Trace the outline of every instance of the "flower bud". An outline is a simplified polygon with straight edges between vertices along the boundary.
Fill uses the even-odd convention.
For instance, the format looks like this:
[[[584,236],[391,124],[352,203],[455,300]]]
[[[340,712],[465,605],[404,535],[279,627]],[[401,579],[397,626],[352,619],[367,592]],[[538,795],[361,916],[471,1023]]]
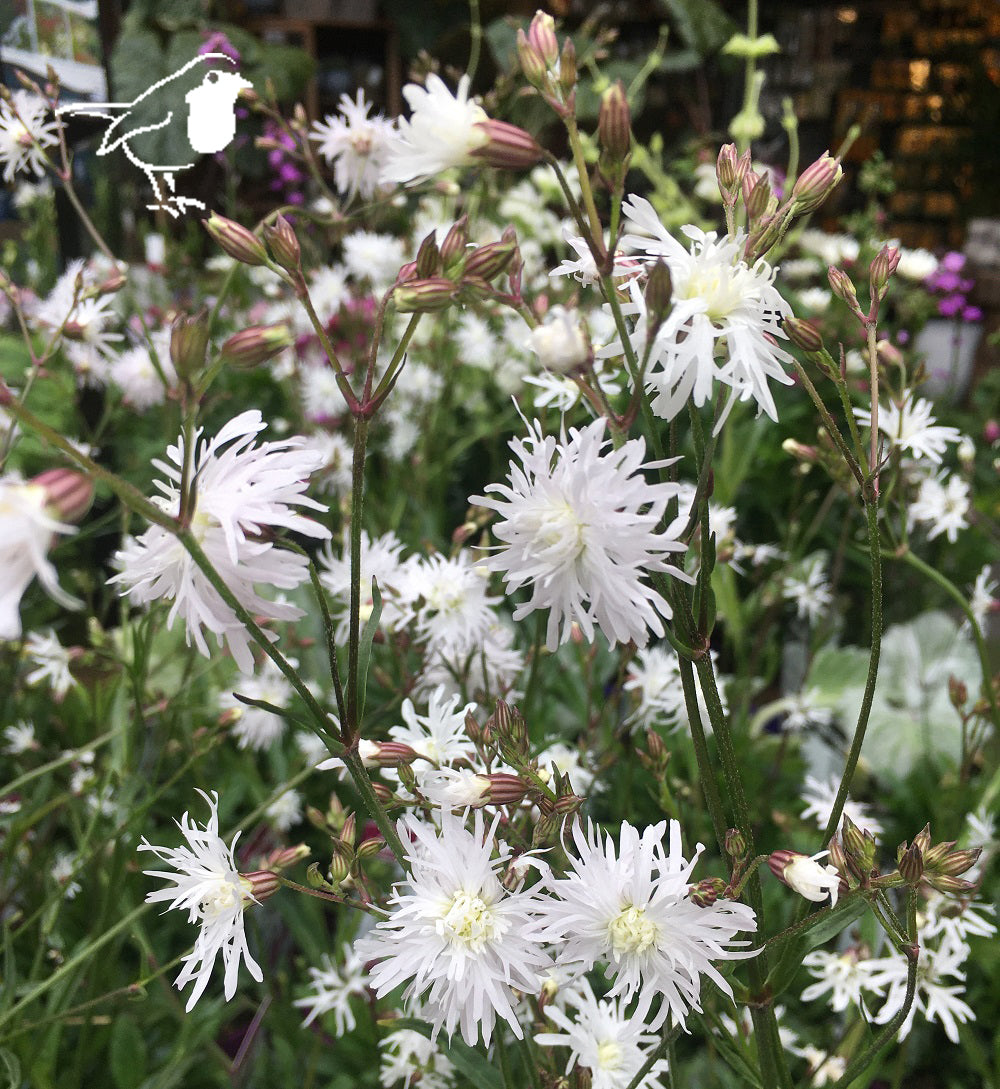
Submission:
[[[464,215],[456,221],[448,231],[440,247],[439,255],[441,264],[446,271],[460,262],[465,254],[468,243],[468,216]],[[419,265],[419,252],[418,254],[418,267]]]
[[[756,221],[767,212],[772,193],[769,179],[767,175],[759,176],[748,189],[745,203],[748,219],[752,222]]]
[[[823,350],[824,342],[815,324],[807,320],[791,316],[783,319],[781,327],[791,342],[805,352],[810,353],[817,353]]]
[[[89,477],[79,471],[66,468],[57,468],[44,471],[31,479],[28,483],[44,490],[46,510],[57,520],[67,523],[79,523],[90,507],[94,492],[94,486]]]
[[[263,230],[264,237],[276,264],[293,274],[301,268],[301,253],[299,241],[291,225],[285,217],[279,215],[273,225],[266,225]]]
[[[116,267],[102,282],[97,289],[98,295],[107,295],[117,293],[127,282],[125,274],[121,269]]]
[[[340,842],[352,848],[356,840],[356,815],[352,812],[347,817],[341,830],[340,837]]]
[[[948,850],[942,858],[929,859],[925,860],[926,867],[939,874],[953,877],[961,875],[976,865],[982,853],[982,847],[954,850]]]
[[[978,887],[978,883],[960,878],[941,874],[934,874],[925,872],[925,880],[936,890],[947,895],[964,895],[975,891]]]
[[[564,95],[568,98],[575,90],[578,79],[576,51],[572,39],[568,36],[564,41],[559,60],[559,83]]]
[[[469,254],[464,267],[463,279],[477,278],[488,281],[502,273],[510,263],[517,249],[517,240],[513,230],[509,228],[504,231],[501,240],[478,247]]]
[[[528,752],[528,743],[527,728],[524,718],[516,707],[512,707],[502,699],[497,699],[495,710],[488,723],[494,735],[502,746],[510,749],[515,753],[523,755]]]
[[[746,859],[748,852],[748,845],[745,837],[739,829],[731,828],[726,831],[724,845],[726,854],[733,862],[738,864]]]
[[[732,143],[722,145],[720,149],[716,165],[716,175],[720,191],[724,194],[731,194],[738,184],[737,169],[738,158],[736,145]]]
[[[338,841],[335,841],[328,872],[330,880],[335,886],[339,886],[350,876],[354,858],[353,851]]]
[[[544,156],[543,149],[529,133],[517,126],[498,120],[488,119],[476,124],[476,128],[486,136],[486,141],[472,152],[472,156],[492,166],[504,169],[525,169],[537,165]]]
[[[262,242],[248,229],[237,223],[213,212],[209,218],[201,221],[205,228],[227,255],[244,264],[251,266],[261,266],[267,263],[267,252]]]
[[[541,88],[545,83],[548,70],[545,60],[532,45],[523,29],[517,29],[516,45],[519,62],[523,74],[528,83],[537,88]]]
[[[436,240],[436,232],[432,230],[421,242],[416,257],[416,277],[422,279],[439,275],[441,270],[441,259]]]
[[[839,183],[843,176],[843,171],[839,159],[832,157],[828,151],[803,171],[794,184],[791,197],[795,215],[802,215],[810,212],[819,206]]]
[[[960,713],[968,699],[968,690],[966,685],[958,678],[950,674],[948,681],[948,689],[950,702]]]
[[[294,346],[296,340],[287,326],[283,324],[266,326],[253,326],[232,335],[221,345],[220,356],[227,365],[240,370],[249,370],[273,358],[286,349]]]
[[[518,804],[524,799],[528,792],[528,784],[515,775],[497,773],[484,776],[488,783],[487,803],[493,805],[505,805]]]
[[[240,883],[243,888],[245,895],[249,896],[254,902],[260,903],[269,898],[281,887],[280,879],[277,874],[270,870],[262,870],[240,875]]]
[[[909,884],[915,886],[919,883],[923,875],[924,869],[923,855],[916,843],[909,846],[898,858],[898,867],[901,877]]]
[[[860,868],[864,871],[870,870],[874,864],[876,848],[874,837],[854,823],[849,816],[845,814],[843,819],[842,834],[843,845],[848,854],[858,862]]]
[[[458,294],[459,288],[454,282],[442,277],[432,277],[424,279],[415,279],[395,286],[393,298],[397,310],[402,313],[421,312],[432,312],[445,310],[452,304]]]
[[[623,83],[618,80],[605,90],[602,96],[598,120],[598,137],[599,143],[607,159],[613,163],[624,163],[630,153],[631,141],[631,116],[628,101]]]
[[[364,840],[358,847],[356,853],[358,860],[363,860],[377,855],[384,849],[386,845],[384,840],[379,836],[374,836]]]
[[[695,905],[701,907],[710,907],[724,894],[726,887],[726,882],[718,877],[705,879],[689,887],[688,896]]]
[[[872,298],[880,301],[884,298],[888,288],[889,280],[899,264],[900,256],[900,249],[885,244],[874,259],[869,267],[870,285]]]
[[[266,868],[277,873],[286,869],[309,857],[310,851],[307,845],[299,844],[291,847],[277,849],[268,855],[266,861]]]
[[[553,16],[538,10],[535,14],[529,27],[528,36],[528,43],[549,68],[554,66],[559,58],[559,49]]]

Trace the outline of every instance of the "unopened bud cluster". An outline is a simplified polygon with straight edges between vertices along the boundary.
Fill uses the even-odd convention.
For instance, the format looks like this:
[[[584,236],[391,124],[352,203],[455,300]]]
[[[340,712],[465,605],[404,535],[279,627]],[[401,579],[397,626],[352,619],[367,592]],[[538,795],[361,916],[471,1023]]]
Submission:
[[[490,281],[507,271],[511,293],[516,296],[520,293],[521,260],[513,227],[506,228],[500,240],[475,247],[468,245],[467,218],[463,217],[449,231],[440,247],[433,231],[420,245],[416,259],[401,269],[394,293],[394,304],[399,312],[432,312],[444,310],[456,303],[468,303],[497,294]]]
[[[578,74],[575,47],[568,36],[560,49],[552,16],[538,10],[526,32],[519,30],[517,36],[517,48],[520,65],[526,80],[537,90],[556,113],[563,117],[571,117],[575,112],[575,97]]]

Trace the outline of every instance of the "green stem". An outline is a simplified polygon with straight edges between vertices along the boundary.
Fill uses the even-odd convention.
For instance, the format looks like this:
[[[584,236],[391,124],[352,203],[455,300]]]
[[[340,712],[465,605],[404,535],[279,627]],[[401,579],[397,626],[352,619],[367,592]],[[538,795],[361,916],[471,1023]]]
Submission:
[[[869,660],[869,666],[860,710],[847,760],[834,805],[823,834],[823,845],[828,843],[838,827],[864,741],[872,705],[877,677],[880,654],[883,618],[883,592],[878,517],[878,496],[871,495],[866,500],[866,510],[870,558],[871,588],[871,610],[872,642]]]
[[[355,744],[360,735],[359,707],[360,627],[360,595],[362,518],[364,495],[364,473],[369,419],[359,415],[354,418],[355,434],[353,451],[350,538],[350,587],[348,665],[346,704],[346,717],[341,726],[342,736],[348,746]]]
[[[479,0],[469,0],[470,16],[470,53],[467,71],[470,82],[474,79],[479,62],[483,32]]]
[[[18,792],[24,786],[35,779],[79,759],[80,755],[98,748],[112,740],[114,736],[114,731],[109,731],[77,749],[72,750],[49,762],[22,775],[8,783],[0,786],[0,794],[6,795]]]
[[[670,1052],[672,1058],[673,1043],[680,1034],[682,1028],[678,1025],[674,1025],[664,1033],[656,1048],[649,1053],[645,1061],[628,1085],[626,1089],[639,1089],[657,1061]],[[673,1069],[670,1073],[670,1083],[673,1084]]]
[[[342,758],[351,775],[366,808],[378,827],[383,838],[404,871],[409,873],[410,865],[406,852],[393,824],[374,791],[370,777],[356,748],[349,748],[344,751]]]
[[[838,447],[844,459],[858,483],[863,489],[865,485],[865,477],[859,464],[852,454],[826,406],[801,363],[793,357],[792,361],[798,375],[810,397],[817,408],[830,435]]]
[[[711,762],[704,728],[701,719],[697,690],[692,663],[683,656],[679,656],[679,667],[692,740],[702,788],[709,811],[721,856],[725,858],[725,839],[728,825]]]
[[[603,250],[603,230],[600,217],[597,211],[589,176],[589,171],[586,163],[575,117],[569,116],[565,120],[573,160],[576,167],[581,187],[583,200],[595,246]]]

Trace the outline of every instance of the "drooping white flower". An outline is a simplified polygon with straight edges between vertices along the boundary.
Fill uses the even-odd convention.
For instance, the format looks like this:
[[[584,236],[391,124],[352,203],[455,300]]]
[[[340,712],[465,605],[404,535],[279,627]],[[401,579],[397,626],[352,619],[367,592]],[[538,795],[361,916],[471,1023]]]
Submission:
[[[913,458],[925,458],[935,464],[940,464],[948,443],[960,443],[962,436],[958,428],[936,424],[936,417],[932,414],[933,404],[925,399],[916,399],[911,396],[905,399],[901,405],[893,401],[886,405],[879,404],[878,430],[887,437],[891,446],[910,453]],[[853,412],[862,426],[871,427],[871,413],[869,409],[855,408]]]
[[[638,725],[648,729],[657,724],[678,725],[684,712],[685,702],[677,654],[669,645],[658,644],[639,649],[635,658],[629,665],[624,690],[639,700],[627,721],[632,725]]]
[[[177,377],[169,350],[170,329],[164,329],[153,337],[159,371],[154,363],[149,345],[140,344],[122,353],[111,362],[109,373],[111,381],[120,388],[128,405],[139,412],[164,402],[168,391],[176,385]]]
[[[200,928],[193,951],[185,957],[182,970],[174,981],[179,990],[193,980],[195,984],[185,1007],[189,1013],[206,988],[218,955],[222,953],[224,969],[224,991],[227,1002],[235,995],[241,960],[245,962],[252,977],[259,982],[263,979],[262,971],[249,952],[244,926],[244,909],[255,901],[252,883],[238,872],[233,855],[239,832],[228,847],[218,834],[218,794],[210,796],[199,790],[210,806],[210,817],[201,828],[185,812],[178,825],[188,845],[175,848],[155,846],[143,838],[137,850],[151,852],[177,872],[153,870],[143,873],[174,883],[170,887],[150,892],[145,899],[147,903],[166,902],[169,909],[188,911],[188,922],[200,924]]]
[[[66,608],[78,608],[80,603],[60,587],[56,570],[46,554],[56,534],[71,534],[77,532],[75,527],[57,520],[48,511],[50,500],[45,487],[36,483],[23,481],[16,474],[7,474],[0,478],[0,617],[0,640],[14,640],[21,634],[19,607],[23,593],[36,575],[48,594]]]
[[[566,258],[549,274],[552,278],[565,275],[573,277],[584,286],[592,286],[598,282],[600,275],[594,258],[589,246],[584,238],[573,234],[571,228],[564,228],[562,237],[576,255],[576,260]],[[639,276],[643,270],[641,264],[632,258],[616,253],[614,257],[611,275],[617,278],[628,277],[633,279]]]
[[[419,1007],[419,1015],[432,1024],[435,1035],[443,1029],[450,1036],[458,1027],[465,1042],[473,1046],[480,1038],[489,1045],[497,1017],[507,1022],[515,1037],[523,1038],[515,1011],[515,989],[535,995],[547,958],[529,930],[536,907],[535,894],[519,889],[508,891],[499,879],[511,858],[511,847],[496,839],[497,817],[487,828],[481,809],[474,812],[471,832],[459,816],[442,809],[439,829],[410,815],[397,822],[401,839],[408,847],[411,870],[405,881],[397,885],[390,901],[391,913],[354,946],[361,959],[379,961],[370,971],[371,985],[379,998],[405,984],[404,997],[409,1007]]]
[[[618,846],[588,819],[586,833],[578,823],[573,829],[573,846],[567,845],[570,867],[566,877],[548,882],[553,898],[543,901],[539,936],[546,941],[563,943],[560,954],[568,961],[579,961],[586,971],[599,962],[607,962],[614,981],[608,997],[621,996],[624,1002],[639,996],[635,1017],[645,1018],[655,997],[663,1000],[649,1027],[655,1030],[668,1014],[683,1025],[690,1010],[700,1011],[701,976],[707,976],[730,997],[732,990],[712,962],[753,955],[739,948],[748,943],[735,939],[735,934],[756,932],[755,912],[743,903],[721,900],[701,908],[689,896],[690,878],[703,847],[699,843],[690,862],[683,857],[679,822],[670,821],[668,846],[666,821],[640,831],[623,821]]]
[[[928,539],[932,540],[944,533],[952,544],[957,540],[958,532],[968,526],[967,515],[970,508],[970,488],[968,483],[956,473],[923,478],[916,499],[909,505],[908,514],[911,529],[916,523],[928,526]]]
[[[350,1001],[352,996],[363,997],[367,994],[368,978],[363,961],[348,943],[344,943],[342,951],[342,964],[337,964],[329,954],[323,954],[320,967],[310,967],[308,971],[314,993],[296,1001],[292,1004],[308,1011],[303,1024],[309,1026],[315,1019],[333,1011],[337,1035],[342,1037],[356,1027],[356,1018]]]
[[[807,803],[801,814],[803,819],[813,819],[820,829],[825,829],[833,810],[840,784],[839,776],[832,775],[824,781],[807,774],[805,778],[805,788],[802,793],[802,800]],[[870,807],[866,804],[848,799],[843,806],[843,814],[863,831],[867,831],[877,838],[882,832],[881,822],[870,814]]]
[[[29,684],[37,684],[47,680],[55,698],[60,701],[72,686],[77,683],[70,670],[71,655],[69,650],[60,644],[52,628],[45,633],[33,632],[25,639],[24,654],[30,664],[31,670],[26,677]]]
[[[825,266],[837,265],[857,260],[860,250],[859,242],[850,235],[829,233],[816,229],[809,229],[802,232],[798,239],[799,246],[806,252],[818,256]]]
[[[265,815],[275,829],[280,832],[286,832],[302,820],[303,802],[301,794],[296,789],[290,789],[285,791],[274,800],[265,810]]]
[[[646,261],[663,260],[670,270],[673,308],[659,327],[649,351],[650,365],[646,377],[655,414],[671,420],[681,411],[689,398],[699,407],[714,395],[716,380],[733,388],[717,427],[721,425],[735,401],[753,399],[766,414],[776,421],[778,414],[767,382],[771,380],[788,385],[793,381],[782,367],[792,359],[775,341],[786,338],[780,320],[792,312],[773,284],[776,272],[762,257],[751,268],[741,259],[742,238],[721,238],[691,226],[682,229],[691,241],[690,252],[666,231],[648,201],[634,196],[622,206],[632,233],[624,236],[623,243],[636,249]],[[630,283],[631,304],[627,309],[636,319],[631,339],[638,359],[645,355],[647,331],[646,302],[639,284]],[[616,341],[604,353],[621,355],[625,347]]]
[[[368,117],[372,105],[366,101],[363,89],[359,89],[355,100],[342,93],[337,115],[327,115],[323,122],[313,122],[310,139],[317,141],[317,152],[333,166],[336,186],[340,194],[351,200],[356,193],[366,199],[374,195],[386,159],[393,132],[392,122],[379,115]]]
[[[190,530],[234,596],[252,614],[279,620],[297,619],[303,612],[290,604],[269,600],[258,591],[258,585],[281,590],[293,589],[308,577],[308,559],[260,538],[264,530],[282,527],[314,538],[329,539],[330,530],[293,510],[296,505],[322,510],[322,505],[304,495],[310,473],[319,465],[316,453],[301,449],[304,440],[296,438],[254,445],[254,436],[265,427],[260,411],[250,410],[226,424],[213,439],[201,442],[191,456],[197,480],[196,499],[190,517]],[[215,635],[220,646],[225,639],[242,673],[252,673],[254,666],[248,631],[173,534],[155,524],[116,554],[122,570],[110,582],[122,584],[135,601],[147,603],[164,598],[172,603],[168,617],[168,628],[179,615],[184,620],[188,638],[206,658],[211,654],[203,629]],[[152,462],[168,479],[156,483],[163,495],[154,500],[163,510],[175,515],[179,512],[184,446],[183,437],[166,451],[169,461]]]
[[[530,346],[537,356],[542,367],[557,374],[563,374],[585,364],[591,353],[590,341],[576,311],[555,306],[547,313],[544,322],[531,331],[529,339]]]
[[[474,152],[489,143],[489,133],[481,127],[489,118],[480,105],[469,97],[470,77],[463,74],[454,95],[436,74],[430,72],[423,87],[412,83],[405,86],[402,93],[411,109],[411,117],[397,121],[397,131],[388,148],[386,163],[381,174],[381,182],[409,183],[432,177],[451,167],[470,165],[474,160]]]
[[[4,164],[3,178],[6,183],[11,183],[18,172],[32,172],[39,177],[44,176],[46,156],[43,149],[57,145],[58,122],[43,120],[49,111],[48,103],[40,96],[25,89],[18,89],[13,91],[10,101],[0,99],[0,163]]]
[[[656,571],[667,571],[679,578],[688,578],[664,560],[669,553],[685,551],[684,545],[656,529],[670,499],[678,492],[676,483],[648,484],[641,470],[659,467],[659,463],[644,464],[645,442],[640,438],[627,441],[617,450],[608,449],[603,416],[582,430],[573,429],[560,441],[544,435],[536,420],[525,439],[515,438],[509,443],[521,464],[510,463],[509,484],[491,484],[486,490],[501,497],[472,496],[469,501],[496,510],[503,518],[492,531],[506,545],[486,561],[492,570],[502,572],[510,592],[530,584],[532,597],[514,610],[515,621],[538,609],[548,608],[547,645],[552,650],[569,638],[572,621],[578,622],[588,640],[592,640],[596,623],[611,644],[633,641],[645,646],[649,631],[663,635],[662,619],[672,615],[666,599],[641,580]]]
[[[833,865],[821,865],[817,860],[826,856],[830,852],[824,851],[808,857],[792,851],[780,850],[772,853],[769,859],[769,865],[775,876],[793,890],[812,902],[821,902],[829,896],[832,907],[836,905],[840,889],[841,878]]]
[[[642,1019],[625,1013],[623,1000],[619,998],[596,999],[588,981],[583,978],[567,1004],[574,1007],[573,1015],[555,1006],[546,1006],[546,1017],[563,1031],[535,1034],[535,1042],[542,1047],[563,1047],[571,1049],[565,1072],[567,1076],[577,1067],[589,1069],[591,1089],[628,1089],[648,1057],[648,1053],[659,1040],[659,1034],[649,1032]],[[661,1089],[660,1075],[667,1071],[667,1062],[662,1058],[656,1061],[638,1084],[638,1089]]]

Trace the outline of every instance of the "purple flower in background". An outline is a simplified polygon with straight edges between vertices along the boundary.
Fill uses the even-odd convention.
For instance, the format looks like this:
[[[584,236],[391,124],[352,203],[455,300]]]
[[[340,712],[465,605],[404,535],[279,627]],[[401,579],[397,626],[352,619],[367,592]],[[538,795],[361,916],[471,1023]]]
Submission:
[[[942,295],[937,302],[938,313],[945,318],[957,318],[966,322],[979,321],[983,315],[981,310],[976,306],[968,304],[967,295],[976,286],[973,278],[963,278],[960,274],[965,268],[968,259],[961,253],[952,250],[942,258],[936,271],[923,282],[929,293]]]
[[[966,322],[973,322],[981,320],[983,316],[983,311],[978,307],[973,305],[964,307],[962,314],[962,320]]]
[[[281,146],[273,147],[268,151],[268,164],[272,173],[270,189],[275,192],[281,192],[284,202],[299,205],[305,202],[300,186],[305,179],[305,173],[291,156],[296,151],[296,143],[290,134],[282,130],[272,122],[266,122],[263,135],[271,142]]]
[[[240,53],[222,31],[201,31],[205,40],[198,50],[199,55],[210,53],[222,53],[231,58],[236,66],[242,61]]]
[[[948,295],[938,301],[938,311],[942,316],[949,317],[953,317],[957,315],[965,305],[965,300],[963,296],[959,295]]]

